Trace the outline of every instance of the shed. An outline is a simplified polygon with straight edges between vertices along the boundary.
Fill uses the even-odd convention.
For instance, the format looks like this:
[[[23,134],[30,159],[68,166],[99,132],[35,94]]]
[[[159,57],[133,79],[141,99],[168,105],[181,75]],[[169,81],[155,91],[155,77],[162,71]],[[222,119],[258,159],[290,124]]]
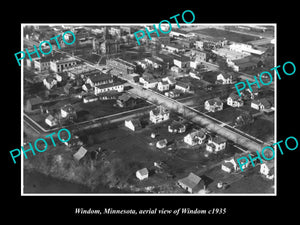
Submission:
[[[179,180],[178,181],[178,185],[182,187],[184,189],[191,193],[195,193],[196,191],[204,188],[204,184],[199,186],[200,182],[202,179],[198,176],[195,174],[191,172],[188,176],[183,178]]]
[[[148,178],[149,174],[149,172],[147,168],[142,168],[144,169],[141,169],[137,171],[136,172],[136,176],[139,180],[143,180],[147,178]]]
[[[83,147],[81,146],[79,149],[73,156],[75,159],[76,160],[78,161],[84,157],[87,152],[87,150]]]

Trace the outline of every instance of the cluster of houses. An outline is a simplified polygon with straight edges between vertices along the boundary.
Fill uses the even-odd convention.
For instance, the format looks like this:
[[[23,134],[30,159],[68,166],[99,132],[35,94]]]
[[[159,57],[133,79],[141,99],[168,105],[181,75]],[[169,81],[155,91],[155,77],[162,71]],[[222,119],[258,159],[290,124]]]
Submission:
[[[65,122],[63,121],[74,121],[77,117],[76,111],[74,107],[70,104],[68,104],[61,107],[59,111],[55,113],[53,112],[49,112],[47,109],[48,115],[45,119],[45,123],[50,127],[55,127]]]
[[[220,136],[216,135],[215,136],[207,135],[207,132],[203,129],[192,129],[188,134],[184,136],[183,141],[186,144],[191,147],[195,146],[199,146],[205,144],[207,151],[211,153],[216,153],[226,148],[226,139]],[[149,112],[149,121],[154,124],[157,124],[169,120],[170,114],[169,110],[161,105],[154,109]],[[175,134],[181,134],[186,132],[186,126],[183,122],[177,121],[172,121],[168,126],[168,132]],[[135,131],[142,129],[141,122],[137,119],[129,119],[125,121],[125,127],[129,128],[130,130]],[[157,148],[161,149],[166,147],[168,143],[167,139],[164,139],[157,141],[156,146]]]
[[[242,155],[237,153],[235,155],[228,159],[226,159],[222,162],[221,167],[222,171],[226,172],[227,173],[237,173],[241,172],[241,168],[240,167],[237,163],[237,159],[243,156]],[[264,159],[263,163],[260,164],[260,168],[259,172],[266,178],[271,180],[274,179],[274,161],[265,161]],[[250,164],[250,162],[245,160],[243,157],[240,161],[243,171],[246,171]]]

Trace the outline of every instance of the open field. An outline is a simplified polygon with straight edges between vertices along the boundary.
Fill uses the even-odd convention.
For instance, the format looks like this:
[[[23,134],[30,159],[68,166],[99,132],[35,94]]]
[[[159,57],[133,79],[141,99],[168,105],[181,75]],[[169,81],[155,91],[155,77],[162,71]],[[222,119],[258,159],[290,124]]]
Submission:
[[[233,32],[222,30],[217,29],[213,28],[205,28],[207,29],[193,30],[193,32],[214,37],[220,38],[220,37],[224,38],[223,37],[230,41],[237,42],[245,43],[251,41],[260,39],[257,37]]]

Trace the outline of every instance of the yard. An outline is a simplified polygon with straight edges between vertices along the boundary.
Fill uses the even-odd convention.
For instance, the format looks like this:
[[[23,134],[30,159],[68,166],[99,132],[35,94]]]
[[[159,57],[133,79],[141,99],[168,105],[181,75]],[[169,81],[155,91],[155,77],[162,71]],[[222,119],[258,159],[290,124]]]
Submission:
[[[244,34],[237,33],[229,31],[221,30],[214,28],[205,28],[207,29],[193,30],[193,32],[194,32],[210,36],[220,38],[220,37],[224,38],[223,37],[230,41],[237,42],[245,43],[251,41],[260,39],[257,37]]]

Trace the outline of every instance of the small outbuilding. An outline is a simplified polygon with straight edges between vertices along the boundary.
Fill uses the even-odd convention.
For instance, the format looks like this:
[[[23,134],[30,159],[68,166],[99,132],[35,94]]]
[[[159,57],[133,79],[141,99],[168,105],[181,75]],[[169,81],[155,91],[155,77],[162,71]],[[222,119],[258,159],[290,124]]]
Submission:
[[[86,155],[87,151],[87,149],[85,149],[85,148],[81,146],[79,149],[73,156],[75,159],[75,160],[79,161]]]
[[[143,180],[148,178],[149,174],[149,172],[147,168],[143,168],[143,169],[136,171],[136,176],[139,180]]]
[[[142,128],[141,123],[139,119],[133,119],[129,120],[125,120],[125,127],[129,128],[130,130],[135,131],[140,130]]]

